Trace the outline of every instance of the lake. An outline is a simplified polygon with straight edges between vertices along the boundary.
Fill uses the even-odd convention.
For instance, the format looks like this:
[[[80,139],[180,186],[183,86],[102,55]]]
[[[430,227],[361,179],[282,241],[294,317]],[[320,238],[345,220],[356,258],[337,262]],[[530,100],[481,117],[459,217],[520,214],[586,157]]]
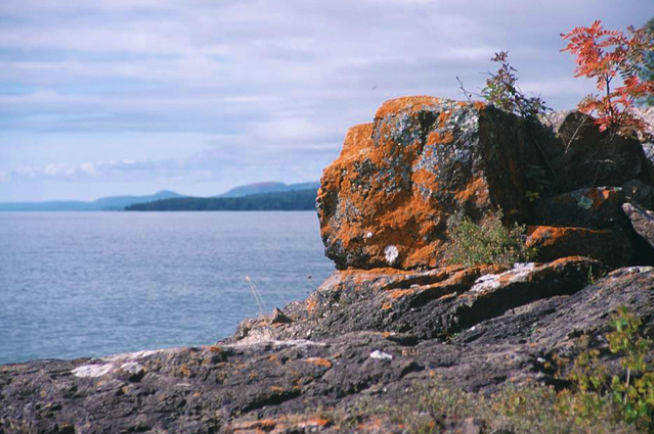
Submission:
[[[325,280],[334,270],[332,262],[325,258],[316,212],[282,212],[148,213],[99,212],[95,213],[0,213],[0,364],[46,358],[69,358],[104,355],[147,349],[210,344],[233,333],[238,322],[305,297]],[[258,304],[246,277],[250,279],[263,300]]]

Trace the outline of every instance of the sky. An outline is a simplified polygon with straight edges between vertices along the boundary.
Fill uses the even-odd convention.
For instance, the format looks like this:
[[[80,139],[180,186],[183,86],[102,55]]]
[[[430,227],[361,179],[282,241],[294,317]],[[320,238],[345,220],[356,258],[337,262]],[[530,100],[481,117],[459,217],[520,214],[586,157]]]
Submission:
[[[1,0],[0,5],[0,201],[89,200],[108,195],[150,194],[167,188],[188,195],[211,196],[238,185],[261,181],[302,182],[319,180],[323,169],[338,156],[347,128],[371,120],[377,108],[387,99],[407,95],[429,95],[463,99],[456,76],[473,92],[482,88],[488,72],[498,69],[489,61],[495,51],[508,50],[510,63],[518,69],[519,85],[526,94],[542,96],[553,109],[570,108],[593,89],[591,81],[573,78],[574,61],[569,54],[559,52],[563,45],[560,34],[600,19],[607,28],[625,29],[629,25],[641,26],[654,15],[653,0],[274,0]]]

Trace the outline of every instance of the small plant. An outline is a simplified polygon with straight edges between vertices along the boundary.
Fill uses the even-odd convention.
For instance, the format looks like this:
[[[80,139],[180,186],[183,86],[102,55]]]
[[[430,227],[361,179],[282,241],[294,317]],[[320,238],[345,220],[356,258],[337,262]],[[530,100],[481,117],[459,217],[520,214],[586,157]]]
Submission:
[[[530,203],[536,202],[541,199],[540,194],[540,193],[532,191],[527,191],[525,194],[525,198],[527,198]]]
[[[485,264],[508,265],[518,262],[534,259],[536,251],[526,247],[525,227],[516,224],[512,229],[505,228],[502,222],[502,211],[485,217],[480,224],[475,223],[468,217],[458,214],[451,217],[448,221],[448,231],[451,241],[449,257],[449,262],[468,266]]]
[[[539,97],[527,97],[519,88],[517,84],[518,79],[516,75],[517,69],[510,65],[508,61],[508,51],[502,51],[494,54],[490,61],[500,63],[500,67],[496,73],[488,73],[489,77],[486,81],[485,87],[481,90],[481,94],[472,93],[465,88],[461,80],[457,77],[461,90],[468,100],[471,100],[473,96],[479,97],[491,104],[505,111],[516,114],[527,120],[536,120],[539,114],[544,114],[551,109],[546,106],[546,102]]]
[[[575,77],[584,77],[595,79],[597,89],[603,95],[595,94],[587,96],[580,102],[578,107],[581,112],[595,116],[601,131],[608,131],[613,138],[617,133],[631,135],[645,131],[645,124],[641,119],[635,116],[632,109],[635,102],[652,95],[654,91],[654,79],[642,76],[648,54],[654,49],[654,32],[644,27],[637,30],[632,27],[628,28],[629,37],[619,30],[608,30],[603,28],[600,21],[596,21],[589,27],[578,27],[561,37],[569,44],[561,50],[576,56]],[[615,86],[616,78],[621,78],[621,85]]]
[[[470,393],[436,382],[420,392],[417,400],[385,411],[391,414],[392,420],[404,428],[403,432],[419,434],[434,434],[446,432],[460,432],[455,427],[463,427],[466,421],[475,420],[480,430],[474,432],[523,434],[542,433],[591,434],[635,434],[639,432],[634,427],[622,421],[611,420],[612,410],[610,404],[601,402],[595,413],[583,416],[571,410],[579,406],[580,395],[566,391],[558,392],[552,387],[539,385],[521,386],[509,386],[488,397],[480,394]]]
[[[600,352],[596,349],[583,351],[575,361],[570,377],[576,386],[581,399],[577,401],[576,411],[583,415],[595,414],[598,408],[612,406],[614,418],[637,426],[650,432],[654,429],[654,365],[651,358],[654,347],[651,341],[640,336],[639,332],[642,322],[623,307],[613,317],[611,323],[613,331],[606,336],[610,352],[619,357],[622,374],[610,376],[607,367],[599,361]]]
[[[503,110],[517,114],[526,119],[536,119],[539,114],[543,114],[549,109],[544,101],[539,97],[528,97],[524,95],[517,85],[518,79],[514,73],[518,71],[508,63],[508,51],[502,51],[495,54],[491,61],[499,63],[500,67],[496,73],[490,75],[486,82],[486,86],[481,90],[481,96],[490,103]]]

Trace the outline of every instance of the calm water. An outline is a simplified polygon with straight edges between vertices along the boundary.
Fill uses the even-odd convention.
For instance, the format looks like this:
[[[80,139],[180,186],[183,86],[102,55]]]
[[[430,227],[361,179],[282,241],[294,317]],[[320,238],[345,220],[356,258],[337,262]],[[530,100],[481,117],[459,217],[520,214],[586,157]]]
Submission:
[[[302,299],[333,271],[333,264],[324,258],[317,218],[314,212],[277,213],[273,212],[222,212],[218,213],[0,213],[0,363],[16,362],[40,358],[66,358],[103,355],[145,349],[207,344],[231,334],[240,320],[257,315],[258,308],[245,276],[249,276],[262,295],[267,311],[288,301]]]

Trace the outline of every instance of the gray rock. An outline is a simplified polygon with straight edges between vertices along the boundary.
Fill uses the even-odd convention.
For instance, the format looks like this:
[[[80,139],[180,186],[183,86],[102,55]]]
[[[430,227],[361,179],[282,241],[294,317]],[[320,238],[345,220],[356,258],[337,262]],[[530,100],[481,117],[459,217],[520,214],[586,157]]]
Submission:
[[[272,324],[288,324],[293,322],[283,311],[276,307],[273,309],[272,316],[270,322]]]
[[[629,218],[635,231],[654,248],[654,212],[646,209],[636,204],[626,203],[622,205],[622,207],[625,213]]]

